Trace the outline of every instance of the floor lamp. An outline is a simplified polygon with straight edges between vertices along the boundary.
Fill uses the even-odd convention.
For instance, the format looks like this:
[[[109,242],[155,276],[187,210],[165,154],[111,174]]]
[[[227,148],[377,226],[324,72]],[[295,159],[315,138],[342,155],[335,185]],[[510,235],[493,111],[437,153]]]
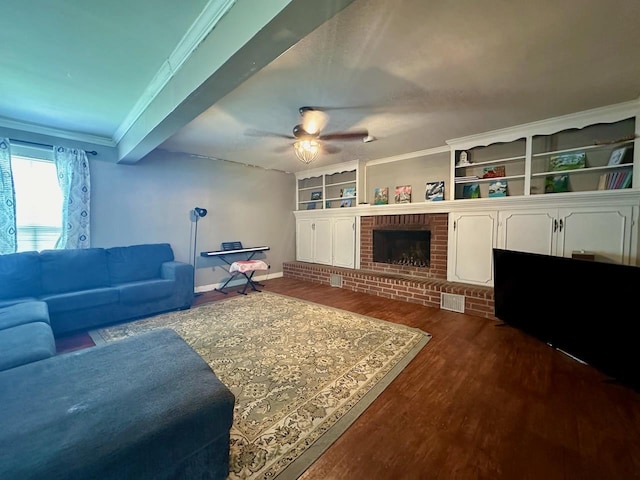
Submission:
[[[193,211],[193,215],[195,220],[195,227],[193,249],[193,265],[194,269],[193,276],[194,292],[195,294],[196,265],[197,237],[198,227],[198,223],[199,219],[207,215],[207,210],[203,208],[194,207]]]

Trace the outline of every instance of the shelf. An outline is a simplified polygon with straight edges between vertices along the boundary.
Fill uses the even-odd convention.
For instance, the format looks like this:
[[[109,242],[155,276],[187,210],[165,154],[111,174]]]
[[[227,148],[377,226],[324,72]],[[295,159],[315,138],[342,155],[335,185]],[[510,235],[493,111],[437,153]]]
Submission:
[[[357,197],[355,196],[347,196],[345,197],[339,197],[327,198],[326,201],[335,201],[351,199],[355,199]]]
[[[328,183],[327,182],[326,187],[330,187],[343,185],[347,185],[351,184],[355,185],[355,180],[349,180],[351,181],[347,181],[332,183]]]
[[[299,191],[315,190],[322,189],[322,185],[317,185],[319,186],[305,187],[298,188],[298,192]]]
[[[575,152],[579,152],[592,150],[603,149],[612,149],[617,148],[623,146],[631,146],[634,144],[633,140],[626,141],[608,144],[589,145],[567,149],[558,150],[541,153],[536,153],[531,156],[534,158],[545,157],[553,155]]]
[[[507,180],[522,179],[526,176],[522,175],[511,175],[513,176],[495,177],[487,178],[483,178],[464,180],[460,181],[456,180],[455,183],[457,185],[463,184],[480,183],[495,181],[500,180]]]
[[[455,166],[456,169],[467,168],[472,168],[476,166],[489,165],[500,163],[506,163],[520,160],[524,161],[526,157],[524,156],[514,156],[516,157],[511,157],[493,160],[487,161],[483,161],[475,162],[465,165]]]
[[[551,176],[567,174],[573,174],[590,173],[600,171],[608,171],[625,168],[633,168],[633,164],[629,163],[625,164],[606,166],[590,167],[568,170],[549,171],[536,173],[532,173],[531,177]]]

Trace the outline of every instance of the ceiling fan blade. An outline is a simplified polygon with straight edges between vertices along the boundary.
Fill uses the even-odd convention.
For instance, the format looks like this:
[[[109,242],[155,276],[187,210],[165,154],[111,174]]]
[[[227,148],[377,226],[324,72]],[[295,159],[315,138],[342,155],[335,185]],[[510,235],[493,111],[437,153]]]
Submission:
[[[246,129],[244,134],[248,136],[267,137],[273,137],[291,139],[296,139],[291,135],[287,135],[266,131],[255,129]]]
[[[358,131],[342,132],[338,132],[326,134],[319,137],[320,140],[362,140],[369,135],[367,130],[360,130]]]
[[[342,150],[334,145],[325,144],[321,144],[321,149],[322,153],[327,154],[333,154],[341,152],[341,151]]]

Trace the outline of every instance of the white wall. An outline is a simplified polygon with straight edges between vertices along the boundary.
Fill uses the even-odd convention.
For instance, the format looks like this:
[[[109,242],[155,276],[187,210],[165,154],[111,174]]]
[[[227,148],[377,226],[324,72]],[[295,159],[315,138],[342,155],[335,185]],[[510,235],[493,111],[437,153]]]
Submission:
[[[208,209],[208,215],[198,221],[196,286],[204,286],[222,282],[229,276],[222,260],[200,257],[200,251],[221,250],[221,243],[227,241],[241,241],[244,246],[268,246],[272,249],[253,258],[263,258],[271,267],[268,275],[282,273],[282,262],[295,260],[295,224],[292,205],[295,180],[294,175],[245,166],[223,161],[200,158],[156,150],[134,165],[117,164],[96,160],[90,163],[91,183],[92,246],[105,247],[166,242],[172,245],[176,260],[192,263],[194,224],[191,212],[195,206]],[[256,272],[261,275],[268,272]]]

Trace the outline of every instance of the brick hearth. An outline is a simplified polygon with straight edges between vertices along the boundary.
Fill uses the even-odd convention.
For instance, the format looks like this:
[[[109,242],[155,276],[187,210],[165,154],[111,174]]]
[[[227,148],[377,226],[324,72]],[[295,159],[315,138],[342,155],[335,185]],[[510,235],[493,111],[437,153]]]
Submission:
[[[465,313],[495,320],[493,288],[446,281],[447,261],[447,214],[419,214],[417,215],[392,215],[361,217],[361,269],[350,269],[303,262],[284,262],[283,267],[283,276],[323,284],[330,285],[331,275],[340,275],[342,279],[342,288],[360,292],[432,307],[440,308],[440,293],[451,293],[465,296]],[[394,224],[401,228],[421,225],[431,230],[431,264],[429,268],[409,267],[373,262],[373,231],[375,227],[387,227]]]

